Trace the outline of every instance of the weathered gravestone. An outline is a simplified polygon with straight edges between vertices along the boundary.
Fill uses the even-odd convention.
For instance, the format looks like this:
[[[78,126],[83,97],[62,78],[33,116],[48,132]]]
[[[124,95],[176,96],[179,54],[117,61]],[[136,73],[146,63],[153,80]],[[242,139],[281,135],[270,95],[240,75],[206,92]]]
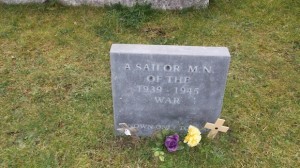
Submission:
[[[181,46],[143,45],[113,44],[110,51],[111,61],[112,84],[115,130],[119,129],[119,123],[125,123],[130,127],[134,127],[138,129],[138,135],[148,136],[157,130],[166,129],[170,129],[179,132],[186,131],[189,125],[193,125],[202,128],[206,122],[215,122],[219,116],[221,111],[226,81],[230,60],[230,54],[227,48],[223,47],[203,47]]]

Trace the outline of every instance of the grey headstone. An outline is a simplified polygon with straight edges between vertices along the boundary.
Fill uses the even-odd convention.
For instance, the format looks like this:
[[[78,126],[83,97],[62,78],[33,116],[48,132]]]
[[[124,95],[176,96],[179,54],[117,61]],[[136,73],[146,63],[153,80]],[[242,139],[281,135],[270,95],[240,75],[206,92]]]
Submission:
[[[223,99],[230,59],[230,54],[227,48],[223,47],[210,47],[151,45],[117,44],[113,44],[110,51],[111,63],[113,101],[115,130],[119,127],[118,123],[126,123],[131,127],[135,127],[139,130],[138,135],[147,136],[151,135],[154,131],[164,129],[170,129],[180,132],[185,131],[190,124],[202,128],[206,122],[215,122],[221,112]]]

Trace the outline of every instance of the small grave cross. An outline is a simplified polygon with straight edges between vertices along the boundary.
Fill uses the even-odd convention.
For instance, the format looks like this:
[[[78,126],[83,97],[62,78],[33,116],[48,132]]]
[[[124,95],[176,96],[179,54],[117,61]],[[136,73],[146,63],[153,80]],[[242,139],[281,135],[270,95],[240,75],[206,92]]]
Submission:
[[[124,133],[126,135],[133,136],[137,136],[137,134],[136,134],[138,130],[136,130],[138,129],[134,127],[130,127],[125,123],[119,123],[119,126],[123,127],[121,128],[116,129],[121,133]]]
[[[227,132],[229,128],[230,127],[227,127],[223,126],[223,125],[225,121],[224,119],[220,119],[218,118],[216,122],[215,123],[215,124],[210,123],[206,123],[204,127],[211,130],[208,135],[209,136],[207,137],[212,139],[216,136],[219,131],[222,132]]]

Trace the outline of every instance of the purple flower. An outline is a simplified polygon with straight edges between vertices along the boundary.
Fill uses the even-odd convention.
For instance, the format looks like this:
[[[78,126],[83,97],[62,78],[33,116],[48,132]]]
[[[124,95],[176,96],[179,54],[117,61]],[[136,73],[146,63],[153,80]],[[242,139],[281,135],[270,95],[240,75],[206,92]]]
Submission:
[[[175,134],[167,137],[166,138],[165,143],[164,143],[166,147],[169,152],[175,152],[177,150],[178,146],[179,139],[179,135]]]

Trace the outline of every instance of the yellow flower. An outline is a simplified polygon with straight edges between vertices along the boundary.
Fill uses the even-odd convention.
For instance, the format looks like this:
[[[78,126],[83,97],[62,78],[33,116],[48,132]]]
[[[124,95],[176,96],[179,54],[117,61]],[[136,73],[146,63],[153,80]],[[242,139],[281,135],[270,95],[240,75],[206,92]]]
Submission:
[[[187,143],[190,147],[194,147],[194,146],[198,145],[199,141],[200,143],[201,137],[201,133],[197,127],[190,125],[188,129],[188,133],[184,140],[184,143]]]

